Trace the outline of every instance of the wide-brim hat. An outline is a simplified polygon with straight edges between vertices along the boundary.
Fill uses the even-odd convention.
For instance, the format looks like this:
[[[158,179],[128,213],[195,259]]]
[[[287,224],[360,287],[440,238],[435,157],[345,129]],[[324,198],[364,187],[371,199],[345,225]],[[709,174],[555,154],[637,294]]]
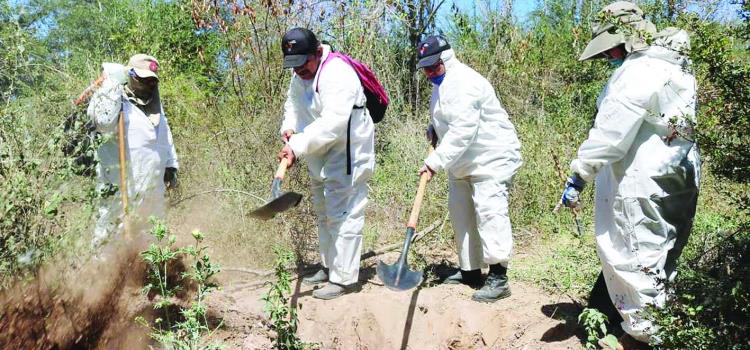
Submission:
[[[581,61],[589,59],[602,58],[604,52],[620,45],[624,45],[627,52],[632,52],[642,50],[648,47],[648,37],[653,35],[656,31],[655,26],[644,17],[644,13],[638,6],[633,3],[625,1],[617,1],[603,8],[596,16],[600,19],[592,25],[592,39],[587,45],[579,59]]]

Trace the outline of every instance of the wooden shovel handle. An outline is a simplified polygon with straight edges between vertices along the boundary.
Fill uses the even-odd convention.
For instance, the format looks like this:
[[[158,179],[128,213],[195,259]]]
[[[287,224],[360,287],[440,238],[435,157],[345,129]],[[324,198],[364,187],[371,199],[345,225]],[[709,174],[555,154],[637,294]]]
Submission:
[[[72,103],[77,106],[86,101],[93,93],[97,88],[99,88],[104,81],[107,75],[102,74],[79,95]]]
[[[407,227],[416,229],[416,226],[418,219],[428,179],[429,174],[426,172],[420,176],[420,180],[416,195],[411,212],[407,225]]]
[[[128,190],[126,177],[127,171],[126,166],[125,137],[124,114],[121,110],[119,114],[118,127],[118,144],[120,172],[120,190],[122,198],[123,213],[127,214],[128,210]]]
[[[288,166],[289,161],[288,158],[282,158],[276,171],[274,178],[278,179],[283,180],[286,171]]]
[[[425,172],[420,176],[420,180],[416,195],[411,212],[407,225],[407,227],[416,229],[416,226],[424,195],[429,174]],[[430,146],[428,149],[428,155],[432,153],[434,147]]]

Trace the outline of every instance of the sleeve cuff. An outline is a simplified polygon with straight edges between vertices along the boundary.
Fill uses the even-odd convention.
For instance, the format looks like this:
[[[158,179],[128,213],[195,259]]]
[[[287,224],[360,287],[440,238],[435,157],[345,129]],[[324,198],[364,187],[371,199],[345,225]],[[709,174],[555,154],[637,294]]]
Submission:
[[[298,134],[294,134],[289,140],[287,144],[292,150],[296,157],[304,156],[307,152],[307,148],[309,143],[307,136],[303,132]]]
[[[283,136],[284,131],[288,130],[292,130],[296,132],[296,128],[294,126],[285,124],[282,124],[280,130],[279,129],[279,134]]]
[[[597,170],[592,167],[588,166],[583,162],[579,159],[576,159],[571,162],[570,169],[573,173],[577,173],[581,179],[587,183],[591,183],[596,176]]]
[[[424,163],[431,169],[435,172],[439,172],[439,171],[443,170],[442,162],[441,162],[439,157],[438,157],[437,153],[433,152],[432,154],[425,159]]]

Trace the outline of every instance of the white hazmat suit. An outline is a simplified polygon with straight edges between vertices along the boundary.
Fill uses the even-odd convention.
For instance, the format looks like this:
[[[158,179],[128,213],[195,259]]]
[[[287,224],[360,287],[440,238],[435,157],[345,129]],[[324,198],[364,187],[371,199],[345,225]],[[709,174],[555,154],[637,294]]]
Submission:
[[[425,159],[425,164],[435,172],[445,169],[449,177],[449,210],[457,244],[461,269],[466,271],[480,269],[485,264],[500,264],[507,267],[512,251],[512,233],[508,210],[508,187],[514,175],[522,163],[519,142],[515,130],[490,83],[476,71],[458,61],[451,48],[440,53],[445,67],[445,77],[440,85],[434,85],[430,103],[431,123],[438,137],[439,144],[432,154]]]
[[[598,99],[598,113],[587,140],[579,147],[578,156],[571,164],[571,170],[588,183],[596,178],[595,209],[595,226],[597,251],[603,265],[603,274],[611,300],[623,318],[622,328],[637,340],[648,342],[652,325],[639,314],[647,304],[662,305],[665,300],[665,292],[659,280],[674,279],[676,260],[685,244],[690,231],[697,201],[700,163],[697,147],[692,140],[691,123],[695,123],[696,83],[694,78],[687,70],[688,60],[678,52],[664,47],[653,46],[648,49],[630,54],[621,66],[615,71]]]
[[[119,159],[117,132],[120,109],[124,112],[126,161],[127,167],[126,177],[129,201],[129,210],[128,217],[134,230],[147,229],[149,216],[165,218],[165,195],[164,172],[167,167],[178,168],[178,162],[169,125],[162,108],[157,126],[136,106],[125,97],[122,85],[111,79],[107,79],[91,98],[87,113],[95,123],[96,129],[106,141],[97,150],[98,163],[97,170],[98,183],[97,188],[101,196],[94,236],[92,244],[95,248],[105,242],[109,237],[123,228],[122,198],[118,188],[120,184]]]
[[[323,67],[318,69],[313,80],[303,80],[295,74],[291,80],[284,108],[284,118],[281,128],[282,134],[286,129],[295,131],[287,143],[296,156],[307,160],[311,184],[312,199],[318,222],[319,244],[322,264],[329,269],[329,281],[341,285],[352,285],[358,280],[365,212],[368,191],[367,182],[372,176],[375,164],[374,147],[374,125],[365,106],[366,97],[355,70],[341,59],[333,58]],[[329,45],[321,45],[323,49],[322,62],[327,59],[330,49]]]

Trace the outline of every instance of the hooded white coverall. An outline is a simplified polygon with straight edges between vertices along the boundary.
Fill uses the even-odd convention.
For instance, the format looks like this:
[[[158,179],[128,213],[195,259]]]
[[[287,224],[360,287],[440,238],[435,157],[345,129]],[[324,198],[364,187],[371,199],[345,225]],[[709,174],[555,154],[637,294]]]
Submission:
[[[154,125],[140,109],[129,101],[123,93],[122,85],[110,79],[106,79],[102,85],[92,96],[87,112],[106,141],[100,145],[97,151],[98,162],[97,173],[98,180],[97,189],[101,196],[92,246],[97,247],[103,243],[113,234],[123,228],[122,198],[118,188],[120,183],[117,131],[119,114],[121,107],[124,114],[127,171],[126,176],[129,200],[128,217],[133,228],[138,231],[149,228],[148,217],[153,216],[164,219],[166,215],[164,173],[167,167],[178,168],[178,162],[169,125],[162,108],[158,124]]]
[[[375,164],[374,145],[374,125],[365,106],[366,97],[357,74],[344,60],[333,58],[322,69],[318,69],[313,80],[306,81],[294,74],[291,80],[284,108],[284,117],[280,131],[291,130],[295,132],[289,140],[288,144],[296,156],[307,160],[311,184],[312,199],[318,221],[319,247],[323,266],[329,268],[329,281],[342,285],[350,285],[357,282],[360,262],[364,217],[368,191],[367,182],[372,176]],[[327,59],[330,49],[329,45],[323,45],[322,61]]]
[[[696,80],[687,70],[687,58],[665,47],[653,46],[646,50],[629,54],[621,67],[615,71],[598,99],[598,113],[587,140],[579,147],[578,156],[571,164],[571,169],[588,183],[596,178],[595,209],[595,228],[597,249],[610,298],[623,318],[622,327],[628,334],[641,341],[648,341],[652,325],[639,313],[648,304],[660,306],[665,302],[665,291],[659,280],[674,279],[676,260],[685,244],[691,229],[697,201],[700,165],[698,150],[692,139],[692,130],[687,121],[695,122],[696,92]]]
[[[512,251],[512,233],[508,210],[508,187],[514,175],[522,163],[519,142],[514,127],[489,82],[478,73],[455,58],[452,48],[440,53],[446,69],[445,78],[440,85],[434,85],[430,103],[431,123],[439,139],[439,144],[432,154],[425,159],[425,164],[436,172],[445,169],[449,177],[449,209],[459,255],[459,263],[462,270],[478,270],[485,264],[501,264],[507,267]]]

